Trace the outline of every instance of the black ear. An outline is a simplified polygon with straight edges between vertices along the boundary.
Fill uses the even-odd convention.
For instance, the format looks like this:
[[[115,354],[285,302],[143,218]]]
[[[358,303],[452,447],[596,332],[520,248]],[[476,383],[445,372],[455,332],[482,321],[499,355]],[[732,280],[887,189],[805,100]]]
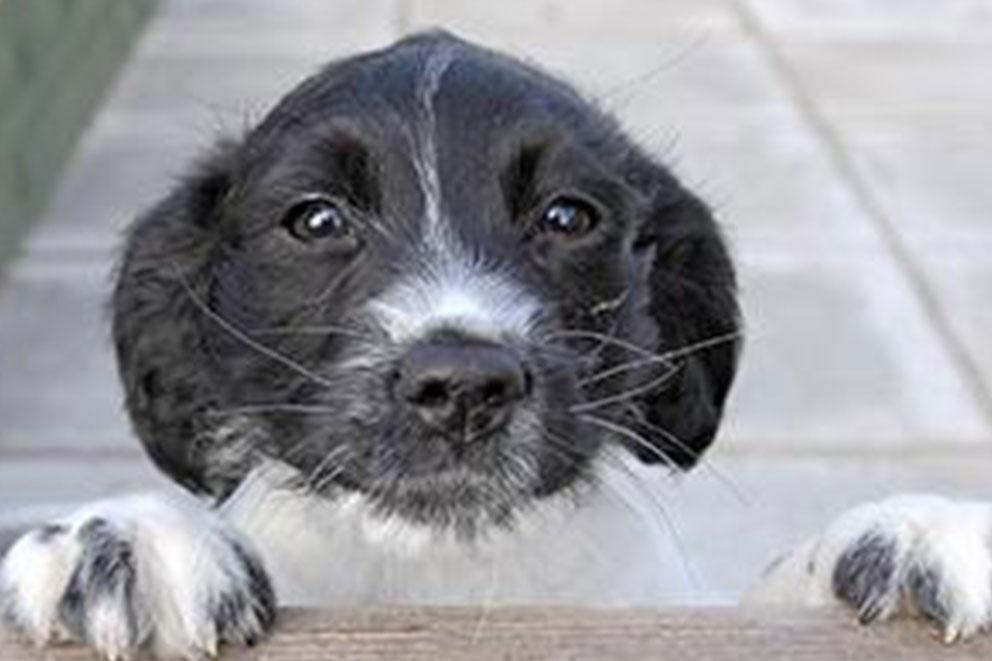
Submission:
[[[139,438],[155,463],[165,472],[191,490],[219,495],[232,485],[220,484],[207,470],[205,454],[216,449],[217,435],[208,423],[207,410],[216,405],[220,386],[211,381],[210,356],[204,343],[204,314],[196,302],[206,300],[204,289],[210,280],[209,265],[218,246],[218,213],[221,202],[229,190],[236,147],[224,144],[205,160],[163,200],[136,220],[127,235],[112,301],[113,331],[119,371],[126,397],[126,407]]]
[[[670,355],[678,369],[662,388],[645,396],[640,403],[640,415],[645,422],[644,436],[652,441],[653,448],[637,447],[638,456],[645,462],[656,463],[665,459],[681,468],[692,467],[714,439],[722,416],[724,404],[735,375],[741,344],[740,318],[734,269],[724,242],[709,210],[703,202],[663,171],[656,171],[650,178],[657,187],[650,211],[634,248],[648,261],[649,314],[657,328],[656,353]]]

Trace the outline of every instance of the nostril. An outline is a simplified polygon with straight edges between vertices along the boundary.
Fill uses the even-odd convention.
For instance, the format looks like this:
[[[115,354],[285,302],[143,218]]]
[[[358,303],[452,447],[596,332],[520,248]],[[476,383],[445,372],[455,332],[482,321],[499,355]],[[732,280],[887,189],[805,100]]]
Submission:
[[[511,419],[515,405],[530,394],[533,378],[514,348],[478,341],[422,342],[411,347],[398,365],[398,375],[393,383],[396,395],[410,406],[412,412],[430,426],[458,438],[476,438],[504,425]]]
[[[502,405],[508,398],[509,384],[503,381],[492,381],[485,384],[482,389],[482,401],[485,405],[492,406]]]
[[[440,379],[435,378],[431,379],[427,379],[419,383],[415,389],[411,391],[407,397],[407,401],[414,405],[428,407],[436,407],[445,405],[449,401],[450,397],[449,387],[447,381]]]

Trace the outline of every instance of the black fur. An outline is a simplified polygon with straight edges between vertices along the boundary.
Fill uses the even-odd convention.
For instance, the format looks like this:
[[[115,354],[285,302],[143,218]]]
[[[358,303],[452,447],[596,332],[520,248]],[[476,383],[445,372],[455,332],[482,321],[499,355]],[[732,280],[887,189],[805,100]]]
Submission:
[[[933,622],[944,623],[948,621],[950,609],[942,589],[942,581],[940,571],[933,567],[924,567],[915,564],[908,571],[906,581],[907,590],[918,612],[926,618]]]
[[[847,548],[835,564],[832,579],[834,595],[858,609],[859,620],[864,624],[874,621],[898,596],[896,577],[897,567],[897,545],[894,539],[873,531],[863,535]]]
[[[127,647],[133,649],[144,648],[155,642],[152,637],[155,624],[147,610],[152,593],[138,585],[138,571],[132,542],[108,521],[99,517],[86,521],[75,534],[82,552],[58,604],[59,623],[78,640],[94,642],[89,629],[93,609],[102,603],[120,608],[127,624]],[[216,595],[206,606],[220,641],[243,644],[254,644],[263,633],[271,629],[276,617],[276,596],[261,561],[234,539],[228,537],[228,542],[242,566],[238,568],[247,577],[246,581],[231,581],[230,590]],[[48,531],[49,537],[68,532],[64,527],[59,533]]]
[[[77,639],[93,642],[87,626],[87,612],[101,602],[117,605],[125,611],[128,631],[128,647],[135,647],[143,637],[142,622],[148,621],[144,615],[136,611],[137,603],[134,599],[136,572],[133,549],[130,543],[104,519],[94,518],[82,526],[76,534],[81,548],[81,556],[62,596],[59,603],[59,620]]]
[[[325,492],[341,489],[365,492],[382,511],[441,526],[471,522],[477,516],[500,524],[518,508],[582,481],[603,443],[619,443],[645,460],[688,469],[713,440],[734,374],[740,344],[734,273],[720,233],[706,205],[628,139],[611,119],[566,84],[513,59],[473,46],[445,33],[411,37],[388,49],[331,64],[293,90],[243,139],[223,144],[199,164],[167,198],[138,219],[128,237],[113,302],[115,341],[129,412],[144,446],[161,469],[192,490],[224,498],[261,457],[275,456],[300,468],[306,487]],[[504,435],[454,456],[443,441],[417,424],[389,392],[389,376],[405,347],[386,342],[360,312],[369,301],[420,267],[426,205],[413,146],[428,133],[436,149],[444,217],[458,240],[544,304],[539,340],[516,347],[536,377],[533,395],[521,409],[537,418],[541,431]],[[287,211],[314,192],[335,199],[357,231],[354,243],[323,244],[294,241],[283,224]],[[535,213],[561,194],[580,198],[600,219],[593,232],[576,241],[562,241],[535,230]],[[597,409],[611,429],[570,413],[573,406],[634,390],[640,394]],[[422,101],[431,63],[442,51],[449,60],[426,112]],[[579,381],[636,358],[644,364],[581,388]],[[722,341],[666,360],[643,361],[642,350],[663,355],[716,337]],[[271,328],[332,326],[351,332],[270,333]],[[536,467],[534,477],[513,473],[521,458]],[[345,370],[342,363],[363,356],[371,365]],[[669,377],[651,389],[642,388],[670,369]]]
[[[211,606],[214,622],[218,632],[225,641],[254,645],[262,633],[271,629],[276,619],[276,596],[267,573],[258,559],[235,540],[228,540],[238,557],[248,581],[241,590],[220,595],[215,603]],[[253,626],[244,626],[248,621],[254,621]]]

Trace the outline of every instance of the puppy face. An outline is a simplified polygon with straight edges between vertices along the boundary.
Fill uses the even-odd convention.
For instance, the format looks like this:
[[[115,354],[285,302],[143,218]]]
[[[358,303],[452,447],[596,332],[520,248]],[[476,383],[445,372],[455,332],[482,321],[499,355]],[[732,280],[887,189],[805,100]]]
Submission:
[[[166,199],[136,222],[123,257],[114,303],[114,330],[129,412],[152,458],[183,485],[224,498],[257,461],[273,457],[299,468],[300,487],[326,497],[358,491],[378,513],[471,535],[488,524],[510,525],[516,511],[595,477],[596,459],[608,452],[633,451],[645,461],[690,467],[713,438],[738,354],[733,270],[706,206],[629,142],[615,124],[566,85],[519,63],[440,33],[407,39],[391,48],[331,65],[293,90],[240,142],[223,145]]]

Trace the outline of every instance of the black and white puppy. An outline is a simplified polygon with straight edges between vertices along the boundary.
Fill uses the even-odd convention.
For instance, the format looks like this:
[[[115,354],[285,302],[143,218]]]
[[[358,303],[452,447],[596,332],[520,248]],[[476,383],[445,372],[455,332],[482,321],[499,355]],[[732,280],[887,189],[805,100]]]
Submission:
[[[114,334],[129,413],[140,438],[158,467],[202,499],[145,495],[101,502],[25,536],[10,550],[0,571],[0,598],[7,618],[39,642],[66,637],[84,641],[112,659],[145,647],[163,656],[200,657],[224,642],[253,642],[273,624],[276,600],[292,604],[511,603],[652,604],[669,596],[666,537],[655,521],[652,493],[671,471],[690,468],[713,440],[738,359],[740,336],[734,274],[723,240],[707,206],[626,137],[615,122],[567,85],[522,63],[434,32],[406,39],[393,47],[332,64],[291,91],[245,139],[223,144],[130,230],[114,297]],[[989,617],[988,508],[902,500],[856,512],[772,569],[762,598],[814,603],[839,597],[859,607],[865,619],[896,613],[911,594],[920,610],[968,634]]]

